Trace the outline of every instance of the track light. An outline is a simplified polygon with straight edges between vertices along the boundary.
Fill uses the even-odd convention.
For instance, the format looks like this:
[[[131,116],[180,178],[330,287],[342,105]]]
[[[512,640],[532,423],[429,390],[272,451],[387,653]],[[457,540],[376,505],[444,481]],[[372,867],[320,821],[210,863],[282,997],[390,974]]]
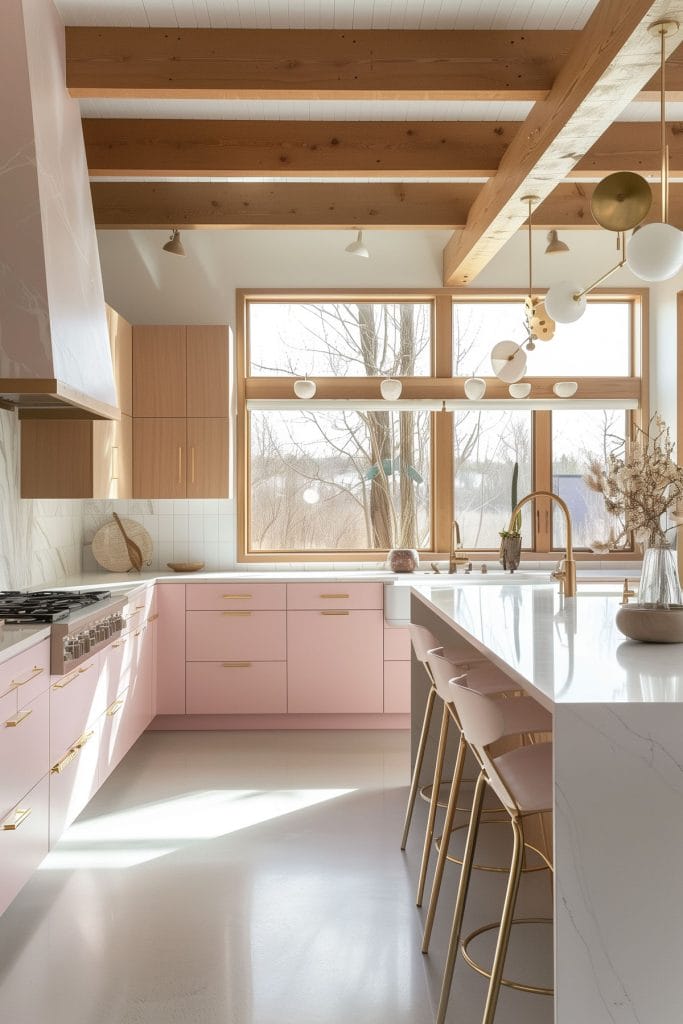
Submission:
[[[180,256],[185,257],[186,253],[180,239],[179,229],[174,229],[167,243],[162,247],[163,251]]]
[[[545,254],[552,254],[566,252],[570,251],[568,245],[559,238],[557,229],[551,229],[547,235],[547,240],[548,244],[545,250]]]
[[[365,258],[369,258],[370,254],[363,241],[363,234],[362,230],[359,230],[355,241],[351,243],[345,248],[345,252]]]

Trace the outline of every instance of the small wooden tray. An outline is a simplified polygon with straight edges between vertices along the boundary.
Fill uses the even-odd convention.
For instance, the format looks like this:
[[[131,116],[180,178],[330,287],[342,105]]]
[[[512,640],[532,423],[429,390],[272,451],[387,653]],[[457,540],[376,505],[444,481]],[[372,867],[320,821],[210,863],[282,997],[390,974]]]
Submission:
[[[180,573],[192,573],[201,570],[205,564],[204,562],[174,562],[172,563],[167,563],[167,566],[174,571]]]

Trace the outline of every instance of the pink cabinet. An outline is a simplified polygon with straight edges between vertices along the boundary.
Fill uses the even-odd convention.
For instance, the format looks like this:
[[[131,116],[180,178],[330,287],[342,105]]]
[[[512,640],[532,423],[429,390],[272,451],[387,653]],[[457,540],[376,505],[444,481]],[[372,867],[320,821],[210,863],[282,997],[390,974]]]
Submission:
[[[0,664],[0,698],[12,692],[17,692],[19,701],[25,703],[32,701],[39,693],[43,692],[48,688],[50,681],[50,639],[45,639],[22,653]]]
[[[10,809],[6,812],[0,821],[0,915],[29,879],[34,871],[48,853],[49,786],[47,774]]]
[[[40,694],[32,701],[17,708],[17,692],[13,692],[0,699],[0,817],[6,815],[22,796],[31,789],[47,772],[49,767],[48,752],[49,730],[49,697],[47,692]]]
[[[95,793],[99,785],[98,771],[101,725],[101,718],[86,728],[83,734],[70,744],[52,764],[50,771],[50,808],[49,816],[50,849],[54,846],[63,832],[77,816]]]
[[[289,611],[287,617],[288,685],[288,712],[293,713],[381,713],[383,709],[383,616],[381,610],[352,610],[324,609],[316,611]]]
[[[410,630],[406,627],[392,627],[385,625],[384,630],[384,657],[385,661],[410,661],[411,657],[411,649]]]
[[[188,662],[197,661],[249,660],[254,661],[286,661],[286,613],[279,611],[257,611],[230,609],[221,611],[188,611],[186,621],[186,654]]]
[[[186,607],[190,610],[219,610],[236,609],[259,610],[284,610],[286,606],[286,597],[287,589],[285,584],[271,583],[254,583],[247,582],[212,584],[186,584]]]
[[[293,610],[326,609],[332,608],[357,609],[383,609],[383,585],[379,583],[351,583],[296,583],[287,585],[287,608]]]
[[[287,712],[287,662],[226,661],[222,662],[188,662],[187,667],[187,714],[279,714]]]
[[[409,714],[411,710],[411,661],[385,661],[384,666],[384,714]]]
[[[84,733],[89,725],[98,719],[107,706],[106,678],[100,679],[100,655],[94,655],[92,659],[87,661],[79,667],[54,680],[50,689],[50,738],[49,751],[50,765],[59,760],[74,741]],[[101,657],[104,665],[107,652],[103,651]]]
[[[185,585],[176,583],[159,583],[157,587],[157,603],[159,617],[157,621],[157,669],[158,679],[156,705],[156,714],[162,715],[185,714]]]

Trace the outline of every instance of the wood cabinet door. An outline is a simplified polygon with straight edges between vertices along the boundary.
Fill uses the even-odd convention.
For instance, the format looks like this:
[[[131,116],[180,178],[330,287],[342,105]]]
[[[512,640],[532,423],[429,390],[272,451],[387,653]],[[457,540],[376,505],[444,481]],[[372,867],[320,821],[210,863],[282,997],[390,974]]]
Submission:
[[[228,498],[228,420],[223,418],[193,418],[187,420],[187,450],[188,454],[187,481],[187,498]]]
[[[132,327],[117,311],[106,305],[107,320],[118,403],[121,413],[131,417],[133,413],[132,386]]]
[[[295,713],[382,713],[383,706],[383,613],[379,610],[333,610],[287,611],[288,712]]]
[[[138,498],[186,498],[186,420],[178,418],[135,418],[133,426],[133,458],[134,476],[133,497]]]
[[[41,419],[21,419],[21,498],[88,498],[93,496],[92,426],[90,421],[85,419]]]
[[[132,417],[122,414],[121,419],[117,421],[100,420],[92,422],[93,440],[93,498],[102,499],[128,499],[133,497],[132,461],[133,453],[133,434]]]
[[[160,326],[133,326],[133,413],[135,417],[186,417],[186,330],[185,326],[164,325]]]
[[[187,417],[229,417],[229,409],[228,328],[224,325],[193,325],[186,328],[187,354]]]

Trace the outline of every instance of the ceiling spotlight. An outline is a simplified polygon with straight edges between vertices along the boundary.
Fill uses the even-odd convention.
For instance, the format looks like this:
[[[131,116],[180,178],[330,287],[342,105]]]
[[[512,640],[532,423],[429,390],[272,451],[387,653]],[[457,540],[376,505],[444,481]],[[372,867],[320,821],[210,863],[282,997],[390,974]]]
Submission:
[[[363,234],[362,230],[359,230],[355,241],[351,243],[345,248],[345,252],[365,258],[369,258],[370,254],[363,241]]]
[[[168,241],[162,248],[165,251],[180,256],[185,257],[186,253],[180,238],[179,229],[174,229]]]
[[[545,254],[553,254],[569,251],[569,246],[559,238],[557,229],[551,229],[547,235],[547,240],[548,244],[545,250]]]

